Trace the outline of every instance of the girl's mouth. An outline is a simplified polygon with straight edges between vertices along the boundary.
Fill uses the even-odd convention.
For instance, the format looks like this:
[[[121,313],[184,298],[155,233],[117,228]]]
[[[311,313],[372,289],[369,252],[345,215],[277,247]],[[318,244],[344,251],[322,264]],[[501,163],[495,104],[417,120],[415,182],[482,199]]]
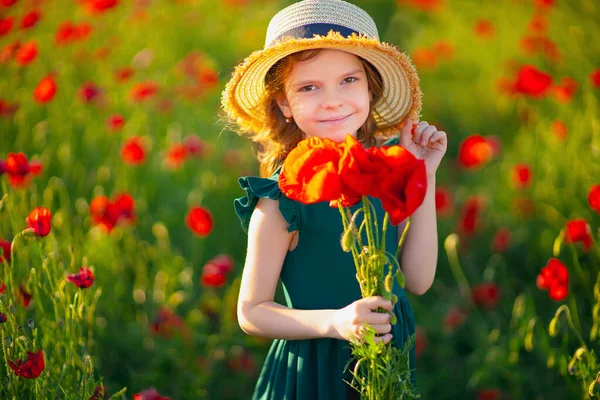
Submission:
[[[321,123],[324,124],[331,126],[335,126],[340,125],[346,122],[352,114],[351,114],[341,117],[318,121]]]

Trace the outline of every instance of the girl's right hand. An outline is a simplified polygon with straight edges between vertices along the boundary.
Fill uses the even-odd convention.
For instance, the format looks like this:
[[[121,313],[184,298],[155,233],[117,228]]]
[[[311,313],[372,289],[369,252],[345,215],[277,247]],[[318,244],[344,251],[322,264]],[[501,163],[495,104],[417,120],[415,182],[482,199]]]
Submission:
[[[391,312],[393,307],[391,301],[386,300],[380,296],[372,296],[366,298],[360,299],[339,310],[335,310],[332,321],[333,334],[335,338],[350,341],[353,339],[362,340],[364,325],[368,324],[375,330],[376,334],[380,334],[383,336],[376,336],[375,341],[387,344],[392,338],[390,319],[391,313],[381,313],[374,311],[380,307]]]

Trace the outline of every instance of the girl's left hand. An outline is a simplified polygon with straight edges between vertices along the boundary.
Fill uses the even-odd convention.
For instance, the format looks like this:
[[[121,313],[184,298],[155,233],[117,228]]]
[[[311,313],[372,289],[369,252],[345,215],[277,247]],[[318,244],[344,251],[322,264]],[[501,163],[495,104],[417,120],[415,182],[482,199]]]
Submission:
[[[424,159],[426,167],[427,177],[433,177],[447,149],[447,139],[446,132],[437,130],[435,126],[429,125],[426,121],[410,120],[407,118],[405,123],[400,132],[400,144],[418,159]]]

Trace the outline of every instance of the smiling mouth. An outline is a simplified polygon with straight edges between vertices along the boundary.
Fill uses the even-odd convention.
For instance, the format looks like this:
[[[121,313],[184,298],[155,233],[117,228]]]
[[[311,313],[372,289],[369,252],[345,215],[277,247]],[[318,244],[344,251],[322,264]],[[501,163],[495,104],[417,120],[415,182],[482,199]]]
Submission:
[[[330,119],[324,120],[319,121],[319,122],[324,123],[337,123],[342,122],[349,118],[352,114],[351,114],[344,116]]]

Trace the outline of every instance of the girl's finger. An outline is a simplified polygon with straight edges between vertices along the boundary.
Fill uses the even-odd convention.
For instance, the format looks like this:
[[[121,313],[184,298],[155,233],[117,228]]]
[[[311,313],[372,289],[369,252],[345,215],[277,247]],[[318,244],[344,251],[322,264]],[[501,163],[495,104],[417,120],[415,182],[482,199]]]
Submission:
[[[437,132],[436,126],[430,125],[424,130],[420,140],[419,145],[424,146],[430,141],[430,137],[435,133]]]
[[[392,338],[393,337],[392,334],[386,334],[383,336],[376,336],[374,339],[375,343],[379,343],[384,342],[382,343],[387,344]]]
[[[438,131],[432,135],[429,139],[429,146],[431,147],[446,146],[447,144],[447,136],[445,132],[443,131]]]
[[[391,315],[388,313],[382,313],[374,312],[369,315],[369,317],[367,323],[372,324],[387,324],[389,323],[391,319]]]
[[[414,132],[413,139],[414,143],[420,143],[422,132],[430,125],[425,121],[421,121],[417,126]]]
[[[387,323],[389,324],[384,324],[372,325],[373,329],[375,330],[376,334],[386,334],[390,332],[391,330],[391,324]]]

